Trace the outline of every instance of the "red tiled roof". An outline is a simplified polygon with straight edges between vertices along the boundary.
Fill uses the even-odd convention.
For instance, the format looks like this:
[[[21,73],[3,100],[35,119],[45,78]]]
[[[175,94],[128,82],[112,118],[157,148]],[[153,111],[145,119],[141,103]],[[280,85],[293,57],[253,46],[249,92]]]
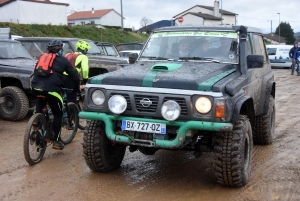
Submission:
[[[102,10],[94,10],[94,13],[92,13],[92,10],[87,11],[83,11],[75,12],[68,16],[67,19],[70,20],[80,19],[95,18],[100,18],[102,17],[111,11],[115,9],[104,9]],[[117,11],[116,13],[118,14]]]
[[[11,2],[16,1],[14,0],[0,0],[0,7]]]
[[[40,3],[49,4],[62,5],[69,6],[69,4],[65,3],[56,2],[52,2],[49,0],[40,1],[34,0],[25,0],[28,2]],[[17,0],[0,0],[0,7],[5,5],[6,4],[16,1]]]

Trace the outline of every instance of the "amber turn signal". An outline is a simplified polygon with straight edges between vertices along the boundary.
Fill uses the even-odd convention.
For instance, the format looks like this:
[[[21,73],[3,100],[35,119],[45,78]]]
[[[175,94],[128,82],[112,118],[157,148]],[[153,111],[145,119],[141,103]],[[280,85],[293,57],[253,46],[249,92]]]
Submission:
[[[215,117],[218,118],[224,118],[224,107],[225,109],[224,105],[216,105],[216,110]]]

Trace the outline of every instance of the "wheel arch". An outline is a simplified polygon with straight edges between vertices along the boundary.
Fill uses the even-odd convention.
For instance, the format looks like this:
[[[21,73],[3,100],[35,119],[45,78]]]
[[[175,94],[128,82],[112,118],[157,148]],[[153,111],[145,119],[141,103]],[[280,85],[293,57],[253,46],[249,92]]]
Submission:
[[[255,122],[255,116],[253,100],[252,98],[248,96],[245,96],[241,98],[236,102],[234,109],[233,120],[236,121],[239,119],[239,115],[245,115],[248,117],[252,128],[254,128]]]
[[[89,77],[91,77],[102,74],[107,73],[108,73],[108,70],[104,68],[90,68],[89,71]]]
[[[274,99],[275,100],[276,84],[274,81],[270,83],[269,84],[266,91],[265,101],[264,103],[263,114],[266,114],[268,112],[270,99],[269,97],[272,96]]]
[[[14,86],[22,89],[23,91],[24,89],[23,85],[22,80],[21,82],[18,78],[8,77],[0,77],[0,84],[1,88],[3,88],[9,86]]]

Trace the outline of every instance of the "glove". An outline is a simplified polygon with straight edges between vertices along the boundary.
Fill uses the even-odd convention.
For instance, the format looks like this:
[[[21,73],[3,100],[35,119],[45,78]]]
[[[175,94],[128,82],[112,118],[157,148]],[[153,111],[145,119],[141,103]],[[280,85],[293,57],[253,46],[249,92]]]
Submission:
[[[81,92],[80,88],[75,87],[73,90],[73,93],[81,93]]]

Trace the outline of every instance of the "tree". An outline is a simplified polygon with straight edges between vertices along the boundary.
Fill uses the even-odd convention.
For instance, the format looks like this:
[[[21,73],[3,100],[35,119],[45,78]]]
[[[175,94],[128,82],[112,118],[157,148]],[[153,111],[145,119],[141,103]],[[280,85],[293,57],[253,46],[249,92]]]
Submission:
[[[281,37],[285,37],[286,39],[286,43],[289,44],[293,44],[295,41],[296,40],[294,36],[294,32],[289,23],[285,22],[281,22],[279,26],[280,26],[280,35]],[[275,34],[279,35],[279,27],[277,27],[275,33]]]
[[[140,22],[141,27],[144,27],[152,23],[152,20],[148,19],[147,17],[143,17]]]

